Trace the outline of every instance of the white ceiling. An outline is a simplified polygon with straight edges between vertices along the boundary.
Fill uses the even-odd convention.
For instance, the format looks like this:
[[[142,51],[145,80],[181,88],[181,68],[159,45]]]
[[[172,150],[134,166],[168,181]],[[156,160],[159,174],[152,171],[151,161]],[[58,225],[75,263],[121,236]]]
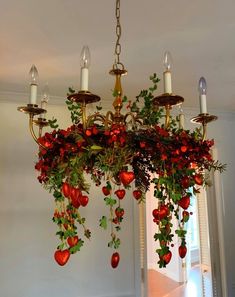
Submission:
[[[198,97],[197,86],[200,76],[205,76],[208,86],[208,109],[216,109],[222,111],[235,111],[235,0],[229,0],[126,0],[121,0],[122,50],[121,59],[128,71],[128,76],[123,79],[124,92],[130,99],[137,95],[140,90],[149,86],[148,76],[154,72],[162,76],[163,68],[162,62],[164,51],[169,50],[173,57],[173,67],[172,72],[174,93],[181,95],[185,98],[185,107],[198,107]],[[79,89],[80,63],[80,52],[85,43],[89,46],[91,53],[90,82],[89,80],[90,91],[101,96],[103,100],[112,102],[113,77],[107,74],[112,66],[114,58],[115,30],[116,21],[114,12],[115,0],[20,0],[0,0],[0,100],[23,100],[27,103],[29,87],[28,73],[32,63],[37,66],[40,78],[40,92],[47,81],[52,98],[57,98],[62,103],[69,85]],[[158,91],[162,94],[162,82]]]

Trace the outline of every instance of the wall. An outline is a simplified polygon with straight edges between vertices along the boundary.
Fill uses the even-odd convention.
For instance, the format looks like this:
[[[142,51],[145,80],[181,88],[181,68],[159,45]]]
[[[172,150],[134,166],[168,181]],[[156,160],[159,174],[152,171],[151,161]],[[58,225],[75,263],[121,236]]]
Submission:
[[[227,168],[225,172],[221,175],[222,185],[222,206],[219,210],[223,220],[223,232],[224,244],[226,273],[227,281],[227,285],[228,297],[232,297],[235,296],[235,260],[234,256],[235,244],[235,230],[234,217],[235,213],[234,190],[235,162],[234,151],[235,153],[235,113],[228,114],[220,114],[219,120],[212,124],[208,132],[210,136],[216,138],[216,145],[218,149],[218,158],[223,162],[227,164]]]
[[[9,297],[40,297],[44,296],[71,297],[131,297],[135,297],[134,267],[134,253],[133,210],[132,197],[125,197],[124,204],[126,211],[125,223],[121,232],[121,247],[120,251],[121,259],[118,269],[113,270],[110,265],[110,258],[113,251],[106,246],[110,235],[99,228],[98,221],[103,214],[107,214],[107,210],[102,202],[103,196],[100,189],[91,192],[89,205],[87,209],[83,209],[83,213],[87,215],[87,224],[92,232],[92,240],[85,242],[85,246],[76,255],[72,255],[70,261],[63,267],[58,266],[53,257],[58,241],[55,235],[56,227],[51,220],[53,213],[53,197],[45,191],[37,181],[34,166],[36,159],[37,148],[30,136],[28,129],[28,116],[16,111],[17,104],[0,103],[0,199],[1,203],[0,212],[0,236],[1,240],[0,251],[0,296]],[[66,127],[69,121],[69,116],[65,111],[65,106],[52,106],[55,117],[60,118],[62,126]]]

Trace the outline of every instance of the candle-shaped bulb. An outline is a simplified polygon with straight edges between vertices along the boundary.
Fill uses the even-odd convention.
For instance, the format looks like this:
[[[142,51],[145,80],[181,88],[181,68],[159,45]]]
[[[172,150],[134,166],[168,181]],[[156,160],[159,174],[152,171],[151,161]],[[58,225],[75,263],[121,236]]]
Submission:
[[[47,104],[49,100],[49,89],[48,84],[46,84],[43,90],[41,101],[41,108],[45,110],[47,109]],[[44,120],[46,117],[46,110],[43,114]],[[40,115],[40,118],[42,118],[42,115]]]
[[[29,72],[30,79],[30,83],[32,84],[36,84],[36,85],[38,84],[38,80],[39,74],[38,76],[38,71],[35,65],[32,65],[32,66]]]
[[[84,46],[81,53],[81,69],[80,86],[80,90],[83,91],[88,91],[89,72],[89,70],[88,69],[90,65],[90,52],[88,46]]]
[[[88,46],[84,46],[82,49],[81,56],[81,67],[84,68],[89,68],[90,64],[90,59],[91,61],[89,48]]]
[[[30,98],[29,103],[35,105],[36,103],[37,97],[37,93],[38,77],[38,73],[37,69],[35,65],[32,65],[32,66],[29,72],[30,82]]]
[[[49,89],[48,84],[46,84],[43,90],[43,92],[41,102],[45,102],[48,103],[49,99]]]
[[[198,87],[199,93],[200,112],[202,114],[206,114],[207,112],[207,107],[206,96],[207,86],[206,81],[204,77],[201,77],[199,81]]]
[[[199,81],[198,88],[200,96],[201,95],[206,95],[207,87],[206,81],[204,77],[201,77]]]
[[[170,71],[172,66],[172,59],[171,55],[169,51],[166,51],[164,55],[164,59],[163,62],[165,69],[165,71]]]
[[[166,51],[164,55],[164,64],[165,70],[163,74],[164,88],[164,93],[167,94],[172,94],[172,87],[171,72],[172,60],[170,52]]]
[[[181,103],[179,106],[179,117],[178,115],[179,123],[179,129],[184,129],[185,116],[184,115],[182,105]]]

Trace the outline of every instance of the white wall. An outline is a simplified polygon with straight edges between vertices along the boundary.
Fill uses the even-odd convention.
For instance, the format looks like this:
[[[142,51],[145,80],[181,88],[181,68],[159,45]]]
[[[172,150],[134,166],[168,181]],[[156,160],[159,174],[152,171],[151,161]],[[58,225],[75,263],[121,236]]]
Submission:
[[[227,170],[221,175],[222,183],[222,196],[224,208],[220,209],[222,213],[224,225],[223,227],[224,229],[224,242],[226,265],[227,286],[228,292],[228,297],[232,297],[235,296],[235,259],[234,255],[235,245],[235,225],[234,221],[235,213],[234,187],[235,175],[235,114],[222,114],[219,118],[219,120],[212,124],[209,128],[209,136],[216,138],[216,145],[218,149],[218,156],[220,160],[227,164]]]
[[[81,251],[71,257],[66,266],[61,267],[56,264],[53,257],[58,241],[55,235],[56,227],[51,220],[53,213],[53,197],[45,191],[37,181],[34,166],[36,160],[37,146],[33,142],[28,130],[28,117],[16,110],[17,104],[0,103],[0,203],[0,297],[40,297],[44,296],[71,297],[91,297],[95,296],[106,297],[135,297],[134,270],[134,236],[132,220],[133,216],[132,197],[127,197],[123,201],[126,211],[126,215],[120,237],[122,242],[120,251],[121,259],[119,267],[115,270],[110,267],[110,258],[113,251],[106,246],[110,235],[99,228],[98,220],[103,214],[107,214],[107,209],[104,205],[101,190],[97,188],[91,192],[89,206],[82,211],[87,217],[87,224],[92,232],[91,242],[87,241]],[[56,117],[60,118],[64,128],[68,125],[69,119],[64,106],[53,106],[52,108]]]

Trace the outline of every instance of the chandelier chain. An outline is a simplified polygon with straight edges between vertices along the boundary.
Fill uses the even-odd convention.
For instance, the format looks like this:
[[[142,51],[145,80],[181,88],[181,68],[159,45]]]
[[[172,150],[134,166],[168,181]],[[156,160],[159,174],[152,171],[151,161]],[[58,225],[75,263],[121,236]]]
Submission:
[[[120,42],[121,34],[120,16],[120,0],[116,0],[116,9],[115,13],[117,22],[116,27],[116,33],[117,39],[115,47],[115,54],[116,56],[115,61],[115,65],[121,64],[120,62],[121,46]]]

